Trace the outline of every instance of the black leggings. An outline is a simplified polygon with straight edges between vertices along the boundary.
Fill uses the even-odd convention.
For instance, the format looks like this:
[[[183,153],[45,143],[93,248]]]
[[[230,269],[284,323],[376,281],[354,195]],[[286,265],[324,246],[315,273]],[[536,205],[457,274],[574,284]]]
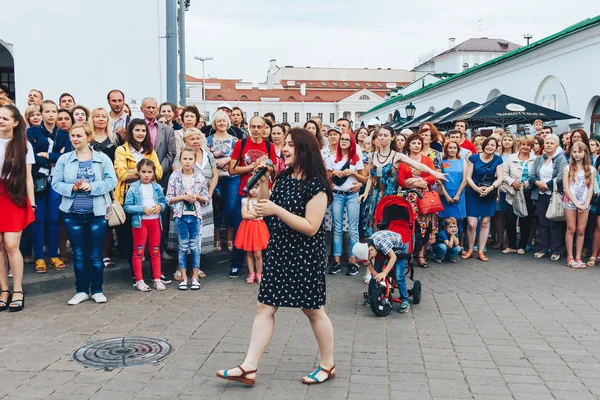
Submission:
[[[508,247],[512,249],[524,249],[526,248],[532,224],[535,217],[535,209],[529,193],[526,193],[526,202],[528,214],[527,218],[519,218],[520,226],[520,238],[517,246],[517,217],[514,212],[512,205],[509,204],[506,212],[506,230],[508,238]]]

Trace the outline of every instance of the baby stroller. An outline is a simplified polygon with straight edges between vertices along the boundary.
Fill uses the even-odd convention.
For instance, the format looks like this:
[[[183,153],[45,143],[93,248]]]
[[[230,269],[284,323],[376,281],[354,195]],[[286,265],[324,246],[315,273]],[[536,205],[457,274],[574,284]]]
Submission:
[[[405,254],[397,256],[405,258],[406,275],[413,283],[412,289],[408,289],[408,293],[412,300],[412,304],[419,304],[421,299],[421,282],[414,279],[413,254],[421,248],[422,240],[419,225],[416,221],[416,216],[410,204],[406,198],[396,195],[392,195],[381,198],[375,210],[374,222],[379,230],[389,230],[400,234],[407,247]],[[402,301],[398,298],[394,298],[392,293],[398,288],[392,270],[385,281],[377,282],[372,277],[369,287],[369,292],[364,293],[365,300],[369,301],[373,313],[378,316],[388,316],[392,309],[392,303]],[[385,268],[385,256],[380,254],[379,264]],[[421,193],[415,190],[409,190],[404,193],[412,192],[421,197]]]

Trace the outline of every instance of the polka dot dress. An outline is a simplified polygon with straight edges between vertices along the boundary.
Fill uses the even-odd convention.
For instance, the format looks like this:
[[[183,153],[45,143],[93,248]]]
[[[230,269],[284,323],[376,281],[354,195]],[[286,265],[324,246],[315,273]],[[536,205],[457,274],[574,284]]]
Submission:
[[[306,236],[292,229],[276,217],[268,217],[271,236],[266,253],[263,269],[263,276],[258,297],[258,301],[264,304],[280,307],[289,307],[309,309],[317,309],[324,305],[326,300],[325,269],[326,249],[323,225],[313,237]],[[294,214],[304,217],[307,203],[317,194],[326,190],[324,186],[316,180],[307,181],[295,179],[288,175],[278,179],[271,196],[273,202]]]

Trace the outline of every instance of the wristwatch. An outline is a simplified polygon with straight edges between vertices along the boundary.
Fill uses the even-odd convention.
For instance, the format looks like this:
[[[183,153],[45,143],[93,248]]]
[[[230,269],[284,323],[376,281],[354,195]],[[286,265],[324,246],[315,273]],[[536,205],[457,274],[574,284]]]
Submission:
[[[36,210],[37,209],[37,205],[36,204],[32,204],[31,206],[33,210]]]

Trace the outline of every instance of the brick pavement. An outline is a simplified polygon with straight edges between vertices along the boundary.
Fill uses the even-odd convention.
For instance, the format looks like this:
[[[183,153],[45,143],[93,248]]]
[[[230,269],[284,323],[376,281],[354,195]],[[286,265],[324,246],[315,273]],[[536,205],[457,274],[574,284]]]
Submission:
[[[568,270],[563,264],[489,251],[490,262],[485,264],[475,260],[455,264],[432,265],[432,269],[416,271],[424,286],[422,303],[405,315],[394,313],[386,318],[378,318],[362,305],[360,277],[328,276],[328,311],[335,329],[338,378],[323,385],[307,387],[298,380],[316,366],[318,351],[307,320],[299,311],[282,309],[277,313],[275,335],[260,365],[257,383],[252,389],[214,378],[215,370],[239,364],[246,350],[254,314],[257,286],[226,278],[227,260],[213,257],[203,265],[211,264],[201,292],[178,292],[173,284],[164,292],[139,293],[130,287],[126,266],[107,273],[105,293],[110,301],[102,306],[89,301],[73,308],[66,305],[74,278],[68,272],[28,277],[26,311],[19,313],[0,312],[0,398],[7,399],[255,399],[489,399],[600,399],[600,293],[597,289],[600,269]],[[127,368],[108,372],[84,368],[70,361],[69,353],[87,341],[125,335],[141,335],[168,339],[176,350],[160,365]]]

